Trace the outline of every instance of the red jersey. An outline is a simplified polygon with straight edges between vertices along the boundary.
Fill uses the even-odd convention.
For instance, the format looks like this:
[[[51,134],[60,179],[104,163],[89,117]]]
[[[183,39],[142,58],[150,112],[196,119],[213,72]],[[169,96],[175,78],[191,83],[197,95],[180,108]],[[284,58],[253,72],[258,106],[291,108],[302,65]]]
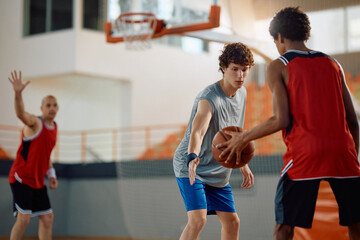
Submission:
[[[54,127],[48,127],[41,118],[42,123],[41,128],[35,135],[29,138],[25,138],[22,132],[22,141],[13,164],[10,171],[9,178],[9,183],[13,183],[16,181],[29,186],[33,188],[37,189],[41,188],[45,186],[45,176],[49,168],[50,155],[54,146],[55,146],[57,134],[57,126],[54,121]]]
[[[283,157],[284,163],[282,171],[282,175],[287,173],[291,180],[296,180],[322,178],[332,177],[337,178],[356,177],[360,176],[360,169],[354,142],[346,121],[346,114],[343,101],[342,86],[342,68],[336,61],[323,53],[314,51],[310,52],[306,52],[294,50],[290,50],[279,58],[287,67],[289,76],[287,88],[289,101],[290,119],[290,123],[288,127],[283,130],[283,139],[287,147],[287,151]]]

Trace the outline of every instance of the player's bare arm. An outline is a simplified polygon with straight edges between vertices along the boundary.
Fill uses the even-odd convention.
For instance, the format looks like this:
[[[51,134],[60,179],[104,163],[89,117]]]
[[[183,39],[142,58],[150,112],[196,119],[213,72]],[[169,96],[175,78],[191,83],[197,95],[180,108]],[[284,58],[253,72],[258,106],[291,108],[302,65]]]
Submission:
[[[55,170],[51,161],[51,158],[49,161],[49,167],[47,175],[48,175],[49,181],[49,188],[53,190],[58,188],[58,182],[56,176]]]
[[[233,137],[228,141],[217,146],[217,147],[221,148],[225,148],[221,154],[220,157],[228,155],[227,161],[233,158],[234,154],[241,155],[241,152],[250,141],[269,135],[278,131],[288,126],[289,122],[289,108],[288,97],[285,84],[287,80],[286,68],[282,62],[277,59],[270,63],[267,69],[267,82],[270,89],[272,93],[273,105],[273,116],[263,123],[249,130],[241,132],[226,132]],[[240,159],[237,159],[237,165],[240,161]]]
[[[188,153],[194,153],[197,155],[199,155],[201,148],[202,142],[208,128],[212,115],[212,107],[210,103],[206,100],[200,100],[198,104],[197,112],[194,118],[192,125],[192,129],[189,144]],[[195,182],[196,172],[196,168],[199,163],[199,157],[194,160],[190,161],[189,166],[189,177],[191,186]]]
[[[354,106],[351,97],[349,90],[345,81],[344,73],[342,71],[342,86],[343,100],[346,113],[346,120],[350,131],[354,141],[357,154],[359,153],[359,126]]]
[[[241,186],[243,188],[248,189],[252,187],[254,183],[254,176],[251,171],[247,163],[246,165],[240,168],[240,170],[243,176],[243,182]]]
[[[25,125],[26,126],[24,131],[25,137],[29,137],[35,134],[39,129],[41,125],[41,121],[34,115],[26,112],[25,109],[23,100],[22,93],[25,88],[30,82],[28,81],[24,83],[22,81],[22,76],[21,71],[19,71],[19,75],[16,71],[12,71],[14,72],[11,72],[11,79],[10,77],[8,78],[13,87],[15,95],[15,109],[17,117],[22,121]]]

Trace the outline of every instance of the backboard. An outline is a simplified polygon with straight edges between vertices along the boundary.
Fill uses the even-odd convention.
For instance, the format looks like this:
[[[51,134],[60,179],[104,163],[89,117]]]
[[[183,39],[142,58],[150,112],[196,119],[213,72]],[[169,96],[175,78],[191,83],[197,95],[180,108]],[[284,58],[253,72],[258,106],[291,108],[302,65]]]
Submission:
[[[218,27],[220,23],[220,7],[215,0],[108,0],[108,20],[104,26],[107,42],[112,43],[127,41],[128,35],[135,36],[135,40],[140,38],[140,41],[160,37],[171,34],[180,34],[188,32],[204,30]],[[155,15],[155,20],[148,15]],[[127,33],[127,29],[132,33]],[[145,30],[150,28],[150,31]]]

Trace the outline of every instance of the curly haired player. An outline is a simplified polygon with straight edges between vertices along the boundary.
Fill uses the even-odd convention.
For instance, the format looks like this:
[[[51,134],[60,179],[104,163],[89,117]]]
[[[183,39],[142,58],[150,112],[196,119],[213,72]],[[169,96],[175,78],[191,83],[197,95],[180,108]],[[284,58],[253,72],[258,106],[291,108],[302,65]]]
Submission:
[[[175,175],[187,210],[188,222],[180,238],[182,240],[188,240],[197,239],[206,222],[206,214],[217,214],[222,226],[221,239],[238,239],[239,235],[240,220],[235,210],[233,195],[229,182],[231,170],[220,165],[214,158],[212,154],[212,140],[215,134],[221,129],[228,126],[239,126],[243,128],[246,96],[245,82],[250,69],[254,64],[253,56],[249,48],[241,43],[232,43],[225,46],[223,51],[219,58],[220,70],[223,74],[223,78],[207,87],[197,95],[192,110],[185,136],[176,151],[173,162]],[[249,188],[253,185],[254,177],[248,166],[248,164],[239,169],[243,175],[242,188]]]

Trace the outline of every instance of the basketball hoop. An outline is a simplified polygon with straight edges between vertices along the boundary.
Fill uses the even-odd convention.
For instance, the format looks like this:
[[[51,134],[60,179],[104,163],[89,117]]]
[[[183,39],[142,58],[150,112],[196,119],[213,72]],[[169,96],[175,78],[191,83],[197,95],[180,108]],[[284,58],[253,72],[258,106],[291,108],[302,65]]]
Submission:
[[[123,38],[127,49],[136,50],[140,50],[147,49],[151,47],[150,41],[155,31],[157,24],[157,20],[154,14],[150,13],[124,13],[119,16],[116,22],[117,29],[123,34]]]
[[[150,39],[154,39],[162,37],[166,35],[183,34],[187,32],[200,31],[215,28],[220,26],[220,14],[221,8],[217,5],[211,5],[209,13],[209,17],[207,22],[195,23],[182,26],[167,26],[165,21],[161,19],[157,19],[154,14],[148,13],[125,13],[119,16],[115,23],[115,29],[121,34],[113,34],[113,30],[112,22],[104,22],[104,29],[107,43],[116,43],[125,41],[129,49],[142,49],[150,47]]]

